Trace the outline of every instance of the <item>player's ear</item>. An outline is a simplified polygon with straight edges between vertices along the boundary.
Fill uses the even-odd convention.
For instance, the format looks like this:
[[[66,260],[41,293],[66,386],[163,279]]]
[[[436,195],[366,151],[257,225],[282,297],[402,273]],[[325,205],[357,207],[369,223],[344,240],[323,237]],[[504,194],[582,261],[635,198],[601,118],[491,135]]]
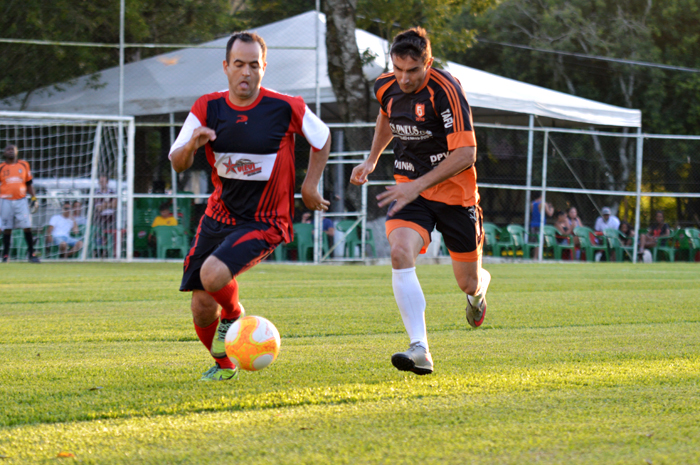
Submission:
[[[426,64],[425,69],[429,69],[432,65],[434,60],[434,57],[430,57],[426,62]]]
[[[227,70],[228,64],[227,60],[223,60],[223,69],[225,73]]]

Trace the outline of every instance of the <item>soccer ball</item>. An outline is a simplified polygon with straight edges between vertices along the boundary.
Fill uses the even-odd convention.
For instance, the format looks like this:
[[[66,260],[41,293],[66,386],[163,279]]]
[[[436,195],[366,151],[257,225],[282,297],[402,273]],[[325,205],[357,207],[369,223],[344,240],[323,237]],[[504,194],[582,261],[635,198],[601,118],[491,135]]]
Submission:
[[[227,332],[225,339],[225,350],[227,355],[238,368],[249,371],[255,371],[263,369],[273,363],[279,353],[280,345],[280,335],[275,326],[267,319],[257,316],[244,316],[233,323]]]

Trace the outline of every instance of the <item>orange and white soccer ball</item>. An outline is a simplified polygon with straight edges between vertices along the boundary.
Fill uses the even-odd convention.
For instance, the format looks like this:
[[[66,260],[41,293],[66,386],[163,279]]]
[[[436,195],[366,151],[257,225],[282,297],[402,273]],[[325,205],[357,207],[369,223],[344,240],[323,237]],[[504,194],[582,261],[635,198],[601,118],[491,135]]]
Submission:
[[[244,316],[232,324],[225,337],[225,350],[228,357],[238,368],[249,371],[255,371],[260,370],[272,364],[277,357],[280,349],[280,336],[276,327],[268,320],[259,316]]]

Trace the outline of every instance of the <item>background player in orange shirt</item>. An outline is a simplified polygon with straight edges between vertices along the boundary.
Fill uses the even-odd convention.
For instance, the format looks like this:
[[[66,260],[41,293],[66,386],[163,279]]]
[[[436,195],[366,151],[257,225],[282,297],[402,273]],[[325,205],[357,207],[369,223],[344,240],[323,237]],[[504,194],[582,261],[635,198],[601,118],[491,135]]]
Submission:
[[[466,319],[474,329],[482,324],[486,309],[485,295],[491,275],[481,267],[483,239],[482,219],[474,165],[476,158],[476,145],[469,106],[460,83],[447,72],[432,68],[433,59],[429,40],[424,29],[414,28],[396,35],[390,50],[394,71],[380,76],[375,84],[375,93],[381,107],[377,120],[370,154],[367,160],[353,169],[350,182],[357,185],[363,184],[374,170],[379,157],[390,141],[394,138],[394,172],[397,185],[389,187],[377,197],[380,207],[389,205],[386,232],[391,247],[392,281],[395,298],[410,340],[409,350],[392,355],[392,363],[397,369],[422,375],[433,372],[433,363],[428,344],[425,317],[426,301],[416,274],[415,264],[419,253],[424,253],[430,242],[430,233],[436,227],[442,234],[452,259],[453,271],[460,289],[467,294]]]
[[[3,230],[3,263],[8,261],[11,242],[12,230],[16,228],[22,228],[27,245],[29,262],[39,263],[39,259],[34,256],[33,240],[30,207],[26,200],[26,194],[29,192],[32,211],[36,208],[37,201],[32,183],[32,177],[29,164],[24,160],[18,160],[18,148],[14,145],[8,145],[4,151],[5,163],[0,164],[0,218]]]

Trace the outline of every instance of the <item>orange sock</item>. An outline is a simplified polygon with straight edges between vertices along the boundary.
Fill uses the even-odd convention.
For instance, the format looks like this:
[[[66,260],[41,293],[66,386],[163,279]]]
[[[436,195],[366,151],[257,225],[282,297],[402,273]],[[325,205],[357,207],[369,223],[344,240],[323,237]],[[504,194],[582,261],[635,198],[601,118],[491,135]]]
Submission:
[[[209,325],[205,327],[201,327],[196,324],[194,324],[196,332],[200,340],[207,349],[210,352],[213,340],[215,335],[218,323],[218,320],[215,321]]]
[[[219,321],[215,320],[213,323],[205,327],[201,327],[195,324],[194,324],[196,332],[200,340],[207,349],[209,351],[211,351],[212,342],[215,335],[216,331]],[[217,358],[213,357],[216,363],[222,368],[234,368],[234,365],[228,357],[221,358]]]
[[[235,319],[239,317],[241,313],[239,305],[238,285],[236,280],[234,277],[228,284],[218,291],[214,292],[208,292],[222,308],[221,315],[221,319]]]

